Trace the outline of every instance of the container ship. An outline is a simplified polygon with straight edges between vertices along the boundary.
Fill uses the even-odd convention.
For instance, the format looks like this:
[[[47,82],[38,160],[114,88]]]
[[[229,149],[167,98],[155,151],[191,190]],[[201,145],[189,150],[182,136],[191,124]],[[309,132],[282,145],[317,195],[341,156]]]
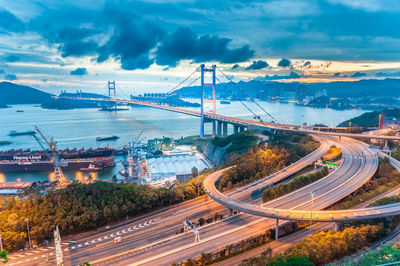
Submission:
[[[104,157],[108,157],[115,153],[119,153],[121,151],[111,148],[106,147],[102,148],[91,149],[93,148],[86,149],[82,148],[83,149],[69,149],[59,150],[59,155],[61,159],[78,159],[83,158]],[[19,160],[18,156],[19,157],[24,157],[29,160],[46,160],[48,159],[47,155],[50,151],[32,151],[29,149],[19,149],[15,150],[13,149],[6,151],[0,152],[0,161],[5,160]]]
[[[54,166],[48,155],[49,151],[32,151],[28,149],[24,150],[21,149],[17,150],[12,150],[0,152],[0,172],[21,171],[53,171]],[[97,168],[101,169],[115,166],[115,158],[110,156],[117,150],[106,147],[105,148],[89,149],[79,149],[81,150],[73,149],[71,150],[67,149],[59,151],[59,155],[61,160],[61,166],[63,170],[78,170],[82,168],[87,168],[91,165]]]
[[[23,160],[19,161],[13,160],[15,161],[0,161],[0,172],[5,172],[28,171],[53,171],[54,167],[53,162],[49,160]],[[61,160],[61,166],[62,170],[78,170],[88,168],[90,166],[94,167],[99,170],[104,168],[111,167],[115,166],[115,159],[112,157],[100,157],[96,158],[73,159],[65,160]]]

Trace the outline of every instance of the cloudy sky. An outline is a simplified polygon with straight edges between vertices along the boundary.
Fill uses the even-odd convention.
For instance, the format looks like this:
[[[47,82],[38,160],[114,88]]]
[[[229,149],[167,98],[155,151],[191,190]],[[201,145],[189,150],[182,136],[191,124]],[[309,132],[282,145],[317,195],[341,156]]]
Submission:
[[[107,80],[116,80],[117,86],[128,90],[133,94],[145,91],[166,91],[172,88],[195,69],[201,63],[216,64],[235,80],[265,80],[313,82],[373,78],[400,77],[400,0],[314,0],[242,1],[185,0],[179,1],[150,0],[146,1],[18,0],[0,0],[0,79],[28,85],[56,93],[62,89],[104,92]]]

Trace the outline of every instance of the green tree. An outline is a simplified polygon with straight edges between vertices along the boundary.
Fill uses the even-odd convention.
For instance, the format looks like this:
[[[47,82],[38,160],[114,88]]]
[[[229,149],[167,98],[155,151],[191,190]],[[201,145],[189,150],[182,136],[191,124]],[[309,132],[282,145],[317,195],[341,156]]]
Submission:
[[[2,250],[4,251],[0,251],[0,258],[1,258],[3,263],[6,264],[8,262],[7,251],[8,250]]]

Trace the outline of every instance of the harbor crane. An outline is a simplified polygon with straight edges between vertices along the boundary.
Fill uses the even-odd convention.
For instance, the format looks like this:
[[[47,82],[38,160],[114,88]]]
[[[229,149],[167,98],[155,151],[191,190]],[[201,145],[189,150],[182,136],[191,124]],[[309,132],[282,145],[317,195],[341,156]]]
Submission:
[[[46,137],[36,125],[34,125],[35,130],[46,144],[50,153],[51,154],[47,153],[47,155],[53,164],[54,166],[54,180],[63,183],[67,180],[66,179],[62,171],[61,167],[63,164],[60,160],[60,159],[57,147],[57,143],[52,136],[49,141]],[[48,149],[45,149],[39,138],[35,137],[36,140],[41,148],[46,151]]]
[[[123,161],[123,163],[124,169],[120,171],[123,177],[128,179],[128,181],[131,181],[137,178],[137,170],[135,166],[135,161],[138,157],[137,150],[138,146],[141,144],[144,137],[141,140],[142,133],[143,135],[143,130],[142,130],[131,143],[130,141],[127,148],[128,152],[128,159]],[[138,181],[140,185],[140,179],[136,180]]]

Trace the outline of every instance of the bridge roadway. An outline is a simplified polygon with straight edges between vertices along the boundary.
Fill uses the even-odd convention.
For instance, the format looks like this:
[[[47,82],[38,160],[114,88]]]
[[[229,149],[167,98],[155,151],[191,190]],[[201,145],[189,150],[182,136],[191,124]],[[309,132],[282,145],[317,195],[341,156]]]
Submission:
[[[315,130],[315,128],[322,128],[320,127],[305,127],[298,125],[281,124],[266,122],[261,122],[249,119],[237,118],[210,113],[205,113],[204,115],[206,120],[218,121],[221,122],[246,127],[257,127],[257,128],[274,130],[290,132],[302,134],[309,134],[329,136],[349,137],[354,138],[373,139],[396,140],[400,140],[400,136],[387,136],[383,135],[375,136],[365,134],[351,133],[328,132],[324,131]],[[178,108],[166,105],[162,105],[154,103],[135,100],[133,99],[112,99],[112,101],[123,104],[133,104],[166,110],[193,116],[200,117],[202,113],[196,111]],[[54,98],[61,98],[75,100],[83,100],[109,102],[109,99],[95,98],[64,97],[55,96]]]
[[[139,219],[127,224],[123,224],[107,231],[102,230],[98,230],[93,231],[88,234],[80,234],[63,240],[64,257],[67,265],[73,265],[130,250],[134,247],[141,247],[175,235],[182,227],[182,223],[184,219],[188,218],[192,220],[196,220],[201,217],[207,217],[212,216],[216,213],[226,212],[226,208],[215,201],[210,200],[206,201],[205,197],[200,198],[181,203],[169,208],[165,208],[160,211],[144,216]],[[328,151],[334,140],[328,137],[319,137],[318,139],[321,144],[316,150],[289,166],[274,174],[249,185],[240,188],[228,194],[235,198],[247,202],[259,203],[262,189],[290,176],[317,160]],[[34,265],[39,264],[50,265],[54,258],[54,247],[43,250],[38,250],[25,254],[11,254],[9,265]],[[116,236],[120,235],[123,239],[123,242],[112,244],[113,237],[109,236],[113,234]],[[141,227],[138,225],[142,225],[151,220],[154,222]],[[190,233],[188,236],[189,242],[194,240]],[[44,261],[49,253],[50,262]],[[133,231],[127,231],[133,227],[137,228]],[[117,234],[125,230],[126,234]],[[102,241],[98,241],[101,237]]]

